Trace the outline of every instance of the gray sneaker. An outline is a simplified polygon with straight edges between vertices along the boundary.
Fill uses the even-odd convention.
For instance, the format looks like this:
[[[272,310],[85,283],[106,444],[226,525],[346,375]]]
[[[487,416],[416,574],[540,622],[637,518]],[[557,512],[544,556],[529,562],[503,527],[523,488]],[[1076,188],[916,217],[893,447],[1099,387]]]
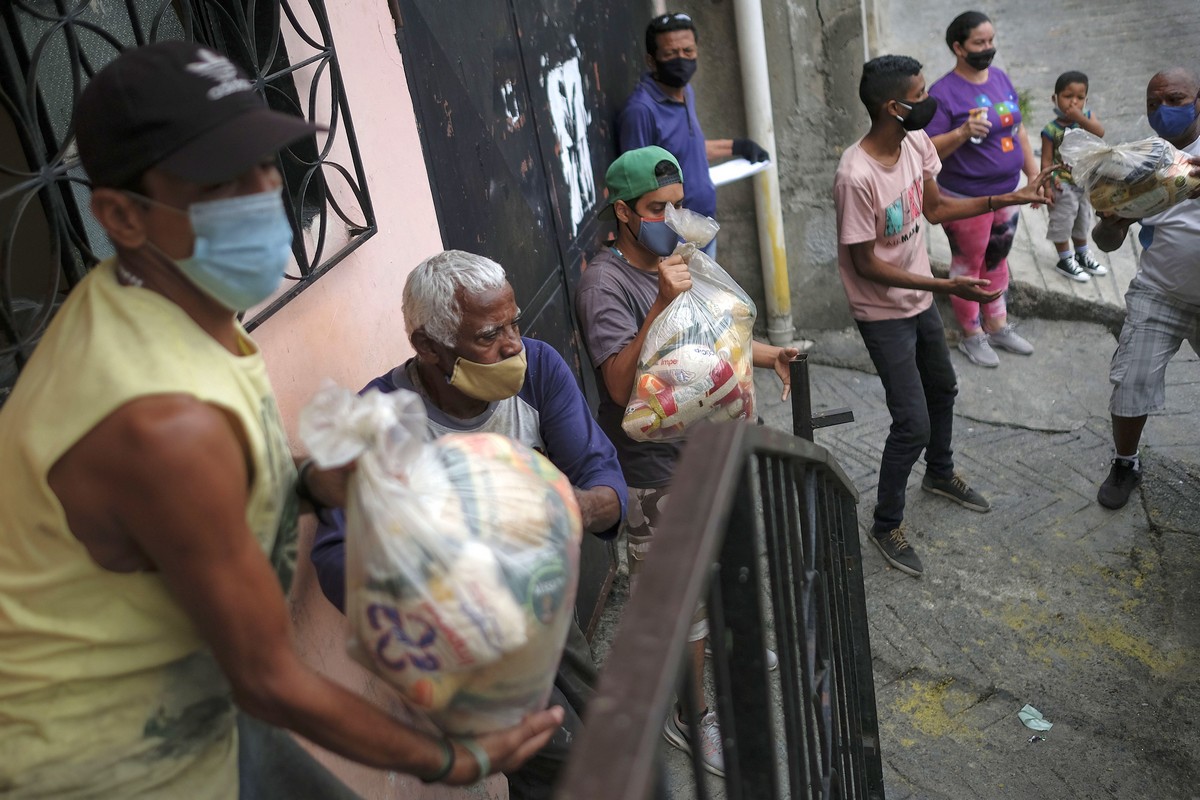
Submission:
[[[922,481],[922,489],[928,492],[948,498],[968,509],[983,513],[990,511],[990,503],[980,494],[969,486],[961,476],[956,473],[951,478],[945,479],[934,478],[926,473]]]
[[[901,526],[884,533],[871,532],[870,539],[880,551],[887,562],[897,569],[914,577],[920,577],[923,573],[923,566],[921,560],[907,540]]]
[[[1034,349],[1033,345],[1014,331],[1011,325],[1006,325],[1000,331],[987,333],[990,345],[1021,355],[1029,355],[1033,353]]]
[[[987,334],[982,332],[973,336],[962,337],[958,345],[958,349],[965,354],[972,363],[984,367],[993,368],[999,366],[999,358],[990,346]]]
[[[702,717],[697,727],[700,740],[699,753],[704,769],[713,774],[723,778],[724,774],[723,745],[718,720],[715,711],[710,711]],[[664,724],[664,738],[673,746],[695,757],[689,738],[689,727],[681,718],[677,708],[673,708]]]

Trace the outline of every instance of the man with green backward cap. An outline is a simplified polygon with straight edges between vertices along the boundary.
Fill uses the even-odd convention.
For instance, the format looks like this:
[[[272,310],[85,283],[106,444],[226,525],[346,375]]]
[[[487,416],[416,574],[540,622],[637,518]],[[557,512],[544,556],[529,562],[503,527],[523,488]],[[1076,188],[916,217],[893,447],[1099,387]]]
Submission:
[[[669,493],[669,483],[682,446],[677,442],[637,442],[628,437],[621,427],[625,408],[633,392],[639,354],[651,325],[676,297],[693,285],[688,267],[681,256],[672,254],[680,239],[665,223],[665,206],[682,204],[684,195],[683,174],[675,157],[661,147],[651,146],[625,152],[606,171],[609,204],[599,216],[617,221],[616,241],[589,260],[575,299],[584,341],[596,374],[601,400],[596,418],[614,445],[630,492],[625,523],[631,594],[634,590]],[[705,768],[715,774],[724,775],[720,733],[716,714],[708,712],[701,687],[708,625],[703,607],[697,609],[689,635],[698,695],[695,707],[701,711],[698,748]],[[789,362],[799,354],[798,349],[777,347],[755,341],[752,346],[755,367],[774,368],[784,385],[784,399],[789,393]],[[676,707],[665,722],[664,735],[673,746],[691,752],[687,724]],[[768,666],[773,669],[778,663],[773,653],[767,652]]]

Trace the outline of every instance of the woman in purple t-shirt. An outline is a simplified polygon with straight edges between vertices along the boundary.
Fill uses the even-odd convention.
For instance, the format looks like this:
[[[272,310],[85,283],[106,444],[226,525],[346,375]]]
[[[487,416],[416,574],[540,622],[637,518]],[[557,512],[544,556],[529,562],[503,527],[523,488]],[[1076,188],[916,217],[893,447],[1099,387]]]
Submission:
[[[928,93],[938,100],[938,111],[926,129],[944,165],[937,181],[943,194],[971,197],[1006,193],[1016,189],[1023,171],[1031,184],[1039,173],[1020,114],[1017,94],[1007,75],[991,63],[995,55],[994,28],[988,16],[971,10],[956,17],[947,30],[946,42],[956,58],[955,68],[933,84]],[[943,224],[951,249],[950,275],[988,279],[990,290],[1007,290],[1009,279],[1007,256],[1013,243],[1018,219],[1018,206],[1010,206],[965,219]],[[1028,356],[1034,350],[1031,344],[1012,330],[1007,321],[1005,298],[1004,294],[985,305],[953,296],[952,305],[964,335],[958,347],[975,365],[997,367],[999,360],[992,346]]]

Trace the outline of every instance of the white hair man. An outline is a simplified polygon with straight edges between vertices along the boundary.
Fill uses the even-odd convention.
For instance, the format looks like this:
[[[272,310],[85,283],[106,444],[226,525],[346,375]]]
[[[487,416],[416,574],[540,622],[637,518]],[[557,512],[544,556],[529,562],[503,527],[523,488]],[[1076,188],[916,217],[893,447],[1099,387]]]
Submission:
[[[433,437],[456,432],[490,432],[503,434],[544,453],[571,481],[580,504],[585,529],[604,538],[614,537],[624,513],[627,493],[615,449],[593,419],[585,399],[564,359],[549,344],[520,336],[520,311],[502,266],[484,256],[451,249],[426,259],[410,274],[404,289],[402,307],[407,332],[416,355],[363,387],[388,392],[404,389],[418,393],[424,401]],[[572,624],[550,702],[566,709],[563,725],[547,745],[519,771],[509,773],[511,798],[549,798],[553,782],[565,759],[567,743],[575,736],[595,672],[588,645],[578,624]],[[323,590],[332,604],[344,609],[344,535],[341,515],[335,512],[331,524],[319,527],[311,555]]]

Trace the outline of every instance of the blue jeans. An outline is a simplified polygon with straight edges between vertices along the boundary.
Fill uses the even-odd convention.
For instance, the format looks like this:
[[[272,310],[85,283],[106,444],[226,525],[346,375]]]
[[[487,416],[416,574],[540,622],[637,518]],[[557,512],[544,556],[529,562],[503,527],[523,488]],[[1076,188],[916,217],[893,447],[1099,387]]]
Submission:
[[[939,480],[953,476],[952,428],[954,399],[957,393],[956,376],[950,360],[941,317],[935,305],[910,318],[856,323],[883,385],[892,422],[881,459],[873,533],[885,533],[899,526],[903,520],[907,482],[913,466],[924,450],[927,474]]]

